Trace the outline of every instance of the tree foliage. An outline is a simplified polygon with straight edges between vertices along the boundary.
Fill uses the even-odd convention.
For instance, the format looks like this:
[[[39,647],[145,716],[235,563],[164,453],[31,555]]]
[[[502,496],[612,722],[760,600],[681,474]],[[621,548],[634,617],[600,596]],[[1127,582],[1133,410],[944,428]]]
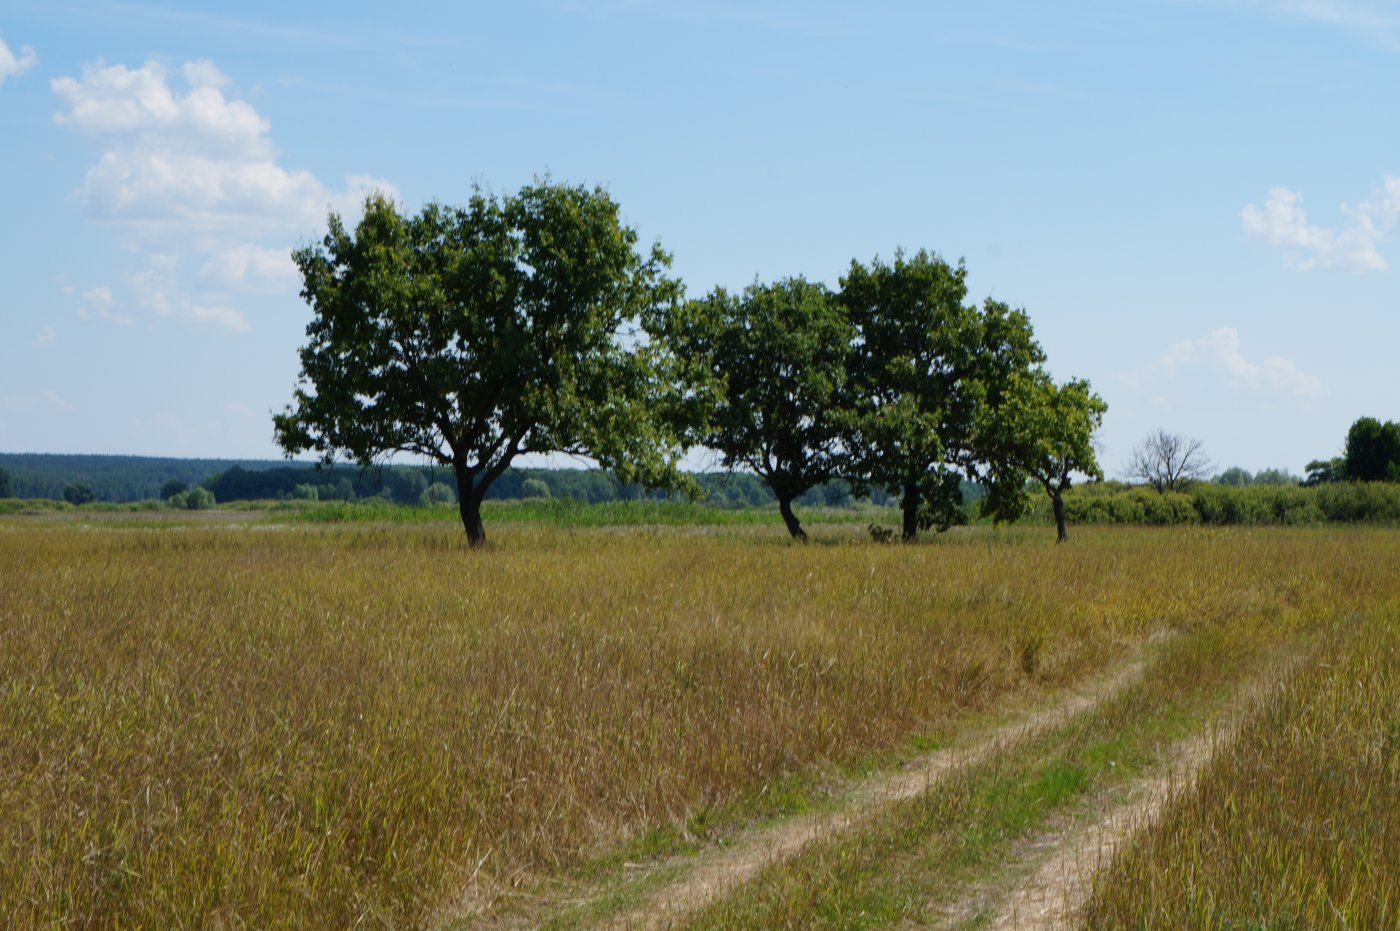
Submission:
[[[334,213],[323,242],[294,253],[312,313],[293,405],[274,418],[277,441],[289,455],[310,448],[328,462],[343,456],[367,465],[403,451],[453,468],[461,516],[471,543],[485,541],[479,506],[488,488],[521,453],[563,452],[591,456],[623,477],[661,485],[680,481],[668,359],[634,327],[651,324],[680,297],[680,284],[665,275],[670,258],[657,246],[639,253],[636,232],[620,223],[617,204],[602,189],[554,184],[543,180],[503,198],[478,189],[462,209],[431,203],[415,216],[404,216],[386,197],[371,194],[353,234]]]
[[[90,503],[95,500],[95,494],[92,488],[86,483],[75,483],[65,487],[63,491],[63,499],[76,506]]]
[[[771,487],[791,536],[805,541],[806,535],[792,510],[792,503],[814,487],[836,476],[841,427],[836,412],[846,380],[846,361],[854,333],[840,306],[826,288],[798,277],[767,285],[756,283],[737,295],[718,289],[703,299],[689,302],[671,321],[666,333],[677,357],[687,361],[692,382],[706,399],[706,414],[692,439],[720,454],[725,468],[751,469]]]
[[[1353,423],[1349,429],[1345,442],[1342,473],[1344,478],[1355,481],[1400,481],[1400,424],[1392,421],[1382,422],[1372,417],[1362,417]]]
[[[11,480],[10,476],[7,470],[0,468],[0,498],[8,498],[12,496],[13,492]]]
[[[1211,462],[1205,455],[1201,441],[1159,429],[1146,437],[1132,452],[1127,467],[1128,476],[1152,486],[1157,492],[1182,491],[1193,483],[1207,478],[1212,468]]]
[[[1060,543],[1068,539],[1063,497],[1076,473],[1097,480],[1103,479],[1093,440],[1108,406],[1084,380],[1072,380],[1057,386],[1046,371],[1038,369],[1013,374],[1000,403],[985,405],[978,420],[976,449],[992,479],[981,510],[999,519],[1016,519],[1024,510],[1027,502],[1022,490],[1027,478],[1039,484],[1050,498]]]
[[[875,259],[868,267],[854,261],[842,281],[841,299],[858,333],[849,365],[851,390],[844,434],[847,478],[861,490],[879,486],[897,497],[903,513],[903,537],[911,540],[921,528],[945,529],[961,517],[961,477],[972,472],[979,457],[974,447],[975,423],[981,405],[998,405],[1014,374],[1026,371],[1044,360],[1025,313],[989,299],[980,307],[963,303],[967,295],[965,266],[952,266],[938,256],[922,250],[910,257],[898,252],[892,264]]]
[[[1303,484],[1310,486],[1347,481],[1400,481],[1400,423],[1389,421],[1383,422],[1373,417],[1360,417],[1349,427],[1345,440],[1343,454],[1334,458],[1314,460],[1306,465],[1307,476]]]

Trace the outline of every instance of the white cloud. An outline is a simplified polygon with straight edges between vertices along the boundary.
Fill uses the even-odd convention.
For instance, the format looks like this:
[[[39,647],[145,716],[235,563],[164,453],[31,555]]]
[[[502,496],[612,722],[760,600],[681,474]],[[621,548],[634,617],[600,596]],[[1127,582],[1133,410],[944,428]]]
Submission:
[[[198,304],[191,304],[189,308],[189,316],[198,321],[234,331],[245,331],[249,328],[245,315],[241,312],[230,308],[219,306],[206,306]]]
[[[270,124],[246,101],[226,99],[222,90],[228,80],[210,61],[187,62],[182,71],[187,91],[172,89],[165,67],[154,61],[136,69],[99,63],[85,67],[81,78],[56,78],[50,86],[65,108],[54,115],[58,123],[99,139],[106,149],[77,192],[83,208],[94,218],[125,223],[147,235],[171,234],[237,242],[282,236],[303,237],[320,229],[328,210],[351,211],[371,188],[394,192],[387,180],[350,176],[343,191],[332,191],[307,170],[290,170],[276,163],[276,151],[269,138]]]
[[[109,286],[103,285],[89,289],[81,294],[81,305],[78,312],[80,319],[101,322],[122,326],[129,326],[135,323],[134,319],[120,312],[121,308]]]
[[[1325,393],[1325,387],[1320,378],[1300,371],[1292,361],[1279,357],[1268,357],[1263,362],[1263,377],[1266,384],[1273,389],[1303,397],[1317,397]]]
[[[22,46],[18,58],[0,36],[0,86],[9,77],[22,75],[32,67],[37,61],[37,55],[34,49],[29,45]]]
[[[274,291],[294,287],[300,280],[297,268],[287,249],[269,249],[251,244],[243,244],[218,251],[204,265],[199,274],[201,280],[226,289],[241,291]]]
[[[54,121],[96,140],[103,151],[75,194],[88,217],[113,224],[125,233],[131,246],[148,258],[148,267],[130,275],[135,303],[158,314],[176,315],[238,329],[248,328],[247,316],[229,305],[235,295],[253,293],[296,294],[297,275],[289,257],[290,243],[317,235],[329,210],[352,215],[370,189],[397,194],[387,181],[359,175],[346,177],[343,189],[332,190],[310,172],[279,165],[268,122],[247,102],[226,96],[229,79],[209,60],[185,62],[176,78],[154,60],[136,68],[98,62],[84,67],[80,76],[55,78],[50,85],[61,106]]]
[[[1340,268],[1356,271],[1386,271],[1388,266],[1378,247],[1380,242],[1393,231],[1400,218],[1400,177],[1387,176],[1374,198],[1352,207],[1343,204],[1340,208],[1347,222],[1338,230],[1311,224],[1302,206],[1302,194],[1283,187],[1272,187],[1263,208],[1251,204],[1241,211],[1242,226],[1246,234],[1269,244],[1290,249],[1288,260],[1297,269]]]
[[[144,270],[132,274],[128,280],[129,288],[136,302],[142,307],[159,316],[180,318],[237,332],[246,331],[251,327],[244,312],[227,306],[227,295],[217,291],[204,291],[192,296],[182,284],[183,263],[179,255],[156,253],[148,256],[148,265]]]
[[[1224,370],[1234,382],[1255,390],[1266,389],[1307,398],[1317,397],[1325,393],[1325,386],[1319,377],[1300,371],[1292,360],[1276,356],[1267,357],[1260,363],[1251,362],[1241,351],[1239,331],[1231,326],[1214,330],[1206,337],[1197,340],[1180,342],[1171,346],[1160,362],[1171,374],[1178,369],[1203,364],[1216,366]]]
[[[51,345],[55,343],[57,338],[57,334],[54,328],[50,326],[45,326],[39,333],[32,342],[33,348],[43,348]]]

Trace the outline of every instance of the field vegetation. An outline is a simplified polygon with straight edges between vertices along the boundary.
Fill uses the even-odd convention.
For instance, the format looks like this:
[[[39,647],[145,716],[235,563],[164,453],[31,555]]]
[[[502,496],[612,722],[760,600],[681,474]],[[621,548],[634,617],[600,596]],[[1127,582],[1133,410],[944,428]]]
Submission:
[[[1134,849],[1094,892],[1094,914],[1116,927],[1124,915],[1321,916],[1311,868],[1328,843],[1360,844],[1331,880],[1326,896],[1346,916],[1395,915],[1365,847],[1395,837],[1397,814],[1372,800],[1395,780],[1395,635],[1400,537],[1385,530],[1096,529],[1080,531],[1072,547],[1053,547],[1042,530],[959,529],[920,545],[875,546],[859,524],[813,524],[814,546],[790,546],[780,525],[669,526],[657,519],[627,527],[503,520],[495,545],[473,550],[452,523],[282,522],[257,515],[170,511],[157,522],[8,516],[0,529],[0,921],[9,926],[145,927],[468,926],[490,913],[549,922],[550,890],[617,890],[630,862],[681,857],[763,821],[838,803],[843,785],[1015,707],[1030,707],[1149,650],[1160,655],[1136,692],[985,770],[970,769],[950,785],[990,813],[958,875],[935,877],[938,856],[867,871],[904,887],[846,885],[849,907],[793,892],[792,880],[767,877],[700,923],[874,925],[926,915],[1041,824],[1154,764],[1163,742],[1201,726],[1239,683],[1285,656],[1323,650],[1332,673],[1304,664],[1232,745],[1254,768],[1215,767],[1171,815],[1186,825]],[[1179,855],[1166,841],[1205,844],[1223,830],[1233,861],[1195,852],[1221,872],[1213,881],[1271,890],[1263,905],[1204,908],[1198,886],[1141,885]],[[937,793],[912,803],[917,830],[893,815],[868,831],[903,831],[912,850],[932,850],[973,827],[948,828]],[[1263,773],[1312,773],[1289,804],[1333,834],[1298,832],[1290,815],[1264,816],[1285,792]],[[1217,808],[1257,803],[1259,818],[1231,827]],[[850,862],[884,846],[863,842],[835,848]]]

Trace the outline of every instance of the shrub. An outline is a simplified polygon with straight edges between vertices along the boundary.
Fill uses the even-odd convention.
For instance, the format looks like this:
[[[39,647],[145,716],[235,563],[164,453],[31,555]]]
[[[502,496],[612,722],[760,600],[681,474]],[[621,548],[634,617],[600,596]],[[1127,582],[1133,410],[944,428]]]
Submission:
[[[433,483],[423,492],[419,500],[420,506],[429,507],[440,505],[455,504],[457,499],[455,494],[450,486],[440,483]]]
[[[186,508],[190,510],[202,510],[214,508],[216,502],[214,493],[205,487],[196,487],[186,492]]]

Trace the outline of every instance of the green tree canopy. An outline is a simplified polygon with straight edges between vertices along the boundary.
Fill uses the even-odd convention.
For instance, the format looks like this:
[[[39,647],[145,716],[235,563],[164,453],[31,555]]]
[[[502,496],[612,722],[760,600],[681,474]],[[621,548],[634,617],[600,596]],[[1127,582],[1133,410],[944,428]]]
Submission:
[[[1362,417],[1352,424],[1346,438],[1343,459],[1343,477],[1356,481],[1373,481],[1400,480],[1400,424],[1392,421],[1382,422],[1372,417]]]
[[[1254,477],[1249,471],[1241,467],[1236,466],[1228,468],[1214,478],[1214,482],[1223,485],[1236,487],[1247,486],[1253,483]]]
[[[1302,484],[1308,486],[1314,486],[1342,481],[1345,476],[1345,460],[1340,457],[1330,459],[1320,460],[1314,460],[1305,465],[1306,476]]]
[[[962,474],[971,474],[978,458],[974,447],[975,419],[982,404],[998,404],[1014,373],[1026,371],[1044,360],[1025,313],[989,299],[980,307],[966,304],[966,267],[950,265],[938,256],[922,250],[910,257],[898,252],[892,265],[876,259],[868,267],[854,261],[842,281],[841,300],[858,332],[849,367],[851,388],[844,433],[847,476],[860,491],[879,486],[898,498],[903,514],[903,537],[909,540],[932,525],[944,530],[960,515]]]
[[[63,498],[73,505],[81,505],[93,502],[95,498],[95,494],[92,488],[86,483],[75,483],[64,487]]]
[[[982,500],[983,511],[1001,519],[1013,519],[1023,513],[1025,498],[1021,491],[1027,477],[1039,483],[1051,500],[1057,526],[1057,542],[1068,540],[1063,494],[1070,487],[1073,474],[1081,474],[1100,481],[1103,477],[1092,442],[1108,406],[1092,389],[1086,380],[1072,380],[1057,386],[1045,371],[1037,369],[1022,373],[1013,373],[999,405],[984,405],[978,419],[977,454],[985,460],[991,477],[988,496]]]
[[[522,496],[525,498],[533,498],[538,499],[551,497],[551,492],[549,486],[544,480],[537,478],[528,478],[523,481],[522,486]]]
[[[11,497],[13,493],[11,479],[7,470],[0,468],[0,498],[6,498]]]
[[[409,217],[382,195],[370,195],[353,233],[332,213],[324,241],[294,253],[313,316],[301,354],[301,374],[292,405],[274,418],[277,441],[289,455],[312,448],[327,462],[343,455],[366,465],[404,451],[453,468],[461,517],[471,544],[485,542],[480,505],[488,488],[520,453],[564,452],[591,456],[627,480],[663,484],[680,482],[671,377],[666,358],[635,326],[650,326],[680,298],[681,284],[665,275],[670,259],[658,246],[639,253],[636,232],[619,221],[618,206],[603,189],[555,184],[545,179],[503,198],[476,189],[465,208],[431,204]]]
[[[1258,472],[1253,476],[1252,485],[1290,485],[1299,484],[1300,480],[1297,476],[1291,474],[1287,469],[1267,468]]]
[[[824,286],[797,277],[767,285],[756,283],[737,295],[718,289],[703,299],[689,302],[673,319],[667,333],[675,354],[692,367],[690,380],[711,394],[706,421],[692,439],[720,453],[726,469],[744,468],[756,472],[773,491],[790,535],[805,542],[806,535],[791,506],[798,497],[836,475],[840,426],[834,413],[846,380],[845,364],[854,333],[841,307]]]

